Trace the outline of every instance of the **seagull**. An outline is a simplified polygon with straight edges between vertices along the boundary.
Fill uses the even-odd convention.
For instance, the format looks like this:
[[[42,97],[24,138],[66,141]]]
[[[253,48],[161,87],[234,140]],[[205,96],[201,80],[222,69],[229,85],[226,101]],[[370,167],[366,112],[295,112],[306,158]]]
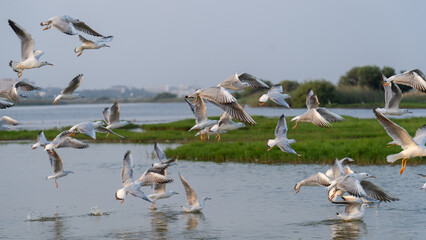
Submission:
[[[111,108],[108,107],[104,109],[103,113],[103,117],[105,122],[107,125],[107,127],[106,128],[110,130],[123,127],[124,126],[129,124],[131,122],[127,121],[120,121],[120,107],[118,101],[116,101]],[[108,137],[109,133],[108,132],[106,137]]]
[[[113,38],[113,36],[104,37],[99,41],[92,41],[85,38],[80,35],[79,34],[79,38],[82,43],[82,45],[78,47],[77,46],[74,50],[75,53],[80,53],[76,56],[78,57],[82,54],[84,50],[89,49],[98,49],[104,47],[111,47],[108,45],[104,43],[111,41]]]
[[[247,73],[243,73],[239,75],[236,73],[229,77],[219,84],[217,85],[220,87],[227,88],[225,89],[233,90],[237,91],[242,90],[248,87],[257,88],[269,89],[270,87],[262,81],[258,79],[252,75]]]
[[[218,133],[217,131],[213,131],[212,129],[216,130],[218,126],[218,124],[216,124],[210,127],[207,127],[198,132],[197,132],[195,136],[204,135],[202,136],[207,136],[207,139],[209,139],[209,136],[212,135],[216,135],[216,138]],[[220,130],[220,134],[225,133],[227,132],[225,131]]]
[[[18,78],[22,77],[22,72],[24,69],[39,68],[46,65],[50,65],[53,66],[53,64],[44,61],[44,62],[39,61],[39,58],[43,55],[44,51],[38,50],[34,51],[34,41],[31,35],[24,29],[16,23],[9,19],[8,22],[10,26],[21,41],[21,52],[22,60],[21,62],[11,61],[9,62],[9,66],[16,72],[18,73]]]
[[[154,193],[149,195],[148,197],[153,200],[154,200],[151,206],[151,209],[154,209],[154,205],[157,200],[159,199],[163,199],[168,198],[176,194],[178,194],[178,192],[174,191],[166,191],[166,184],[164,183],[154,183],[152,187],[154,191]],[[174,159],[168,160],[165,154],[161,148],[158,143],[155,143],[154,148],[157,156],[160,162],[161,163],[155,163],[154,162],[153,167],[160,166],[165,166],[167,167],[171,165],[175,165],[176,163],[176,159]],[[165,167],[163,171],[157,172],[165,177],[167,177],[167,171]]]
[[[393,122],[376,109],[373,110],[373,111],[380,124],[383,126],[389,136],[393,139],[396,144],[401,146],[404,149],[400,153],[388,155],[386,158],[388,162],[392,163],[402,158],[402,164],[400,174],[402,174],[405,169],[406,164],[408,159],[421,156],[426,156],[426,148],[424,145],[420,145],[413,140],[406,130]]]
[[[45,147],[46,145],[50,143],[51,142],[47,140],[45,136],[43,131],[41,130],[38,135],[37,138],[37,142],[30,147],[34,150],[38,148],[39,147]]]
[[[232,117],[248,125],[253,125],[257,124],[251,117],[243,108],[239,103],[238,105],[237,99],[230,94],[226,89],[220,86],[212,87],[197,90],[197,91],[190,95],[184,98],[195,98],[195,100],[190,103],[195,103],[196,107],[199,103],[199,99],[203,99],[206,100],[220,108],[224,111],[228,112]]]
[[[4,79],[0,80],[0,97],[3,97],[8,99],[14,102],[18,102],[20,100],[20,96],[23,96],[18,93],[18,91],[31,91],[38,90],[42,89],[38,87],[24,81],[11,79]]]
[[[151,185],[155,183],[169,183],[173,181],[173,179],[169,179],[163,175],[159,174],[158,171],[162,171],[167,167],[163,166],[157,166],[147,169],[138,180],[134,181],[133,178],[133,170],[134,166],[132,157],[130,149],[125,154],[123,160],[123,165],[121,173],[123,188],[116,191],[115,196],[117,200],[121,200],[120,204],[125,200],[125,196],[129,194],[143,199],[149,202],[154,202],[139,189],[143,186],[147,186]]]
[[[54,179],[56,186],[57,189],[58,187],[57,179],[61,177],[67,176],[68,174],[73,173],[72,171],[68,171],[64,170],[63,169],[62,159],[60,157],[54,149],[52,149],[52,151],[48,153],[49,158],[53,173],[53,175],[47,176],[46,179]]]
[[[421,92],[426,93],[426,77],[423,73],[423,72],[418,69],[414,69],[402,73],[394,75],[384,80],[383,85],[387,86],[392,82],[396,84],[401,84],[409,86],[416,89]]]
[[[84,149],[89,147],[89,145],[88,144],[76,139],[69,137],[74,134],[73,132],[69,131],[64,131],[59,134],[50,142],[48,142],[45,138],[43,139],[44,135],[42,131],[39,133],[39,137],[41,142],[38,141],[35,145],[37,145],[37,143],[41,143],[38,145],[42,146],[41,145],[45,144],[44,149],[46,151],[51,151],[52,149],[70,147],[68,148]],[[35,149],[34,146],[33,144],[33,149]]]
[[[175,165],[176,165],[177,161],[177,159],[176,158],[169,160],[167,158],[164,152],[161,148],[157,142],[154,145],[154,149],[156,153],[158,160],[159,158],[160,163],[154,163],[153,166],[160,165],[164,165],[164,164],[168,166]]]
[[[312,89],[310,89],[307,94],[306,101],[306,105],[308,109],[304,114],[295,117],[290,121],[296,121],[296,125],[292,128],[295,129],[299,122],[311,122],[316,125],[320,127],[331,127],[331,124],[329,122],[343,121],[345,119],[339,115],[332,112],[326,108],[319,107],[319,101],[317,97],[314,93]]]
[[[3,100],[0,98],[0,109],[4,109],[9,108],[14,106],[14,103],[11,103],[7,101]]]
[[[270,99],[274,102],[283,107],[292,110],[288,104],[285,100],[286,99],[291,97],[290,95],[286,94],[282,94],[283,90],[282,85],[278,84],[276,84],[271,87],[266,94],[263,94],[259,99],[259,105],[262,106]]]
[[[301,157],[301,155],[296,153],[295,150],[292,149],[290,145],[291,144],[296,142],[296,140],[287,138],[287,132],[288,130],[285,118],[283,113],[280,118],[276,127],[275,132],[275,139],[271,139],[267,141],[267,145],[268,149],[267,151],[270,151],[274,146],[278,146],[281,150],[281,151],[289,153],[296,154]]]
[[[419,189],[422,190],[426,190],[426,183],[424,183],[424,185]],[[424,174],[419,174],[417,175],[424,177],[422,178],[426,178],[426,175]]]
[[[209,130],[209,131],[214,132],[216,132],[216,138],[218,138],[217,142],[218,141],[220,141],[220,133],[228,131],[235,130],[246,126],[244,124],[240,122],[236,123],[233,121],[232,120],[232,116],[230,116],[227,112],[223,112],[217,124],[213,125]]]
[[[339,217],[346,221],[353,220],[360,220],[364,216],[366,207],[367,208],[373,208],[367,204],[358,202],[353,202],[351,203],[347,203],[345,207],[345,212],[343,213],[336,213],[338,217]]]
[[[83,74],[80,74],[71,80],[67,87],[63,89],[59,95],[55,98],[53,105],[56,105],[59,101],[60,99],[65,100],[70,100],[79,98],[83,98],[83,96],[74,93],[74,92],[81,84],[81,82],[83,78]]]
[[[205,202],[206,200],[210,200],[212,199],[208,197],[204,197],[201,201],[201,202],[198,201],[197,196],[195,192],[188,183],[183,177],[179,172],[179,174],[180,178],[183,185],[184,186],[187,198],[187,202],[189,206],[189,208],[187,208],[183,206],[181,206],[186,213],[190,213],[199,212],[204,208]]]
[[[204,128],[212,126],[218,122],[217,120],[210,120],[207,118],[206,111],[206,107],[204,102],[202,98],[198,96],[196,97],[197,105],[196,103],[194,107],[191,102],[185,98],[186,103],[187,102],[191,109],[195,117],[195,120],[196,124],[190,129],[187,131],[198,130],[199,130],[199,133]],[[205,135],[204,137],[201,133],[200,135],[200,139],[204,141],[205,139]]]
[[[378,112],[379,111],[384,114],[393,115],[402,115],[406,113],[413,113],[405,109],[399,109],[399,105],[401,101],[403,96],[402,92],[396,83],[390,82],[389,84],[385,85],[384,84],[385,96],[385,108],[378,108]],[[387,82],[386,81],[386,77],[382,74],[383,83]]]
[[[111,133],[122,138],[126,138],[125,137],[118,134],[107,128],[101,125],[105,124],[101,121],[97,121],[95,122],[85,122],[75,125],[68,130],[75,133],[70,136],[76,135],[74,134],[78,132],[86,135],[94,139],[96,139],[96,132],[105,133]]]
[[[67,15],[62,15],[64,16],[56,16],[51,18],[46,21],[40,23],[41,26],[48,26],[43,29],[43,31],[50,29],[51,27],[52,26],[56,28],[62,32],[69,35],[76,35],[79,33],[76,31],[80,31],[85,33],[91,35],[98,37],[106,37],[102,35],[95,31],[83,22],[77,19],[75,19]]]
[[[20,124],[19,122],[14,119],[11,118],[7,116],[4,116],[0,118],[0,130],[9,130],[9,128],[2,125],[11,125],[15,126]]]

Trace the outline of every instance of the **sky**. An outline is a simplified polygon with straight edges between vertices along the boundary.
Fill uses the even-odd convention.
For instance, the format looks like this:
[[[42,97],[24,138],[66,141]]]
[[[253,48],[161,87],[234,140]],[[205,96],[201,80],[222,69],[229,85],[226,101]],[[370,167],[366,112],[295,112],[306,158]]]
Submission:
[[[216,85],[234,73],[246,72],[274,83],[287,79],[302,82],[315,79],[325,79],[336,84],[340,76],[355,66],[373,65],[393,67],[397,71],[418,68],[426,71],[426,30],[422,10],[426,8],[426,1],[361,0],[351,1],[332,0],[314,1],[300,0],[296,1],[278,0],[231,0],[200,1],[196,0],[130,1],[91,0],[56,1],[38,0],[0,1],[0,78],[15,78],[16,74],[8,66],[9,60],[20,60],[20,42],[6,21],[12,19],[28,31],[35,40],[35,48],[46,51],[41,60],[55,64],[36,69],[24,70],[23,77],[42,87],[64,87],[79,73],[85,74],[81,89],[102,89],[117,85],[125,85],[138,88],[153,88],[165,85],[185,85],[197,87],[207,87]],[[86,50],[79,58],[73,51],[79,44],[78,35],[69,36],[53,28],[43,32],[40,22],[59,15],[68,15],[83,21],[101,34],[115,36],[109,47],[96,50]],[[96,40],[91,35],[81,34],[86,38]]]

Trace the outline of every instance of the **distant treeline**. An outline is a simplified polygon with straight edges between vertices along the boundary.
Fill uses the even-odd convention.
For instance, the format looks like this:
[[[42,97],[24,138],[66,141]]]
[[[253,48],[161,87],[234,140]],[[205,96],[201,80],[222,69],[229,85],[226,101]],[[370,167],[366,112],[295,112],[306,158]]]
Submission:
[[[274,84],[281,84],[285,93],[291,94],[291,98],[286,100],[292,108],[301,108],[305,107],[306,98],[306,94],[309,89],[313,89],[319,99],[321,105],[325,106],[330,105],[334,106],[345,105],[351,105],[354,107],[370,107],[384,105],[384,90],[382,84],[382,73],[387,77],[397,74],[393,68],[385,66],[381,69],[377,66],[366,65],[368,66],[354,67],[340,77],[337,86],[330,82],[324,79],[306,81],[302,83],[292,80],[284,80],[278,83],[272,83],[267,80],[262,80],[271,86]],[[423,94],[418,92],[407,86],[399,85],[404,94],[404,97],[401,103],[402,107],[422,107],[426,106],[426,98]],[[240,103],[252,106],[258,106],[258,99],[266,90],[248,88],[239,93],[236,93]],[[269,100],[265,106],[278,106]]]

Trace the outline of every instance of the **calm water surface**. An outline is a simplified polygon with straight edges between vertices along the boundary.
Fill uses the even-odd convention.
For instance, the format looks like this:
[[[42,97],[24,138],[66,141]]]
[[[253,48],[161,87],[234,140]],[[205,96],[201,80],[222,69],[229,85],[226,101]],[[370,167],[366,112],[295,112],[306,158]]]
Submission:
[[[42,150],[30,150],[30,143],[1,143],[0,148],[0,190],[0,238],[9,239],[209,239],[398,239],[423,239],[426,234],[426,192],[419,190],[425,180],[416,173],[426,173],[426,166],[407,167],[403,175],[399,176],[399,166],[378,166],[362,167],[354,165],[353,170],[368,172],[376,176],[375,183],[401,199],[399,202],[379,204],[368,210],[362,221],[346,222],[336,219],[336,212],[342,212],[344,207],[328,203],[326,191],[321,187],[303,187],[298,194],[294,194],[293,187],[296,182],[318,171],[325,171],[329,166],[315,165],[267,165],[181,161],[169,169],[169,176],[176,180],[167,187],[181,194],[157,202],[158,210],[150,211],[148,202],[129,196],[122,205],[116,200],[113,193],[122,186],[120,175],[123,155],[127,149],[133,152],[136,178],[152,163],[153,145],[131,144],[92,144],[85,150],[63,149],[57,150],[63,160],[64,169],[75,172],[58,180],[60,188],[56,189],[53,180],[44,180],[51,172],[47,154]],[[207,202],[202,214],[184,214],[179,206],[186,203],[184,189],[178,178],[179,171],[197,192],[199,197],[208,196],[213,199]],[[96,206],[108,214],[100,216],[90,216],[91,208]],[[173,147],[177,145],[163,145],[163,148]],[[142,188],[147,194],[151,188]],[[26,220],[29,213],[32,221]]]
[[[97,120],[103,119],[102,112],[105,107],[111,107],[112,104],[74,104],[72,105],[65,105],[55,106],[51,105],[43,106],[18,106],[8,109],[0,110],[0,116],[7,115],[21,122],[23,124],[16,127],[11,127],[14,129],[42,129],[57,128],[74,125],[81,122]],[[183,103],[120,103],[121,113],[121,119],[129,120],[137,124],[165,122],[170,122],[194,117],[187,104]],[[296,116],[304,113],[307,109],[294,109],[294,111],[282,108],[254,108],[246,107],[247,112],[252,115],[260,115],[270,117],[278,117],[283,114],[287,116]],[[337,113],[346,116],[351,116],[361,118],[375,118],[371,109],[331,109]],[[209,116],[218,116],[222,113],[220,109],[208,103],[207,110]],[[414,116],[419,117],[426,117],[426,111],[423,109],[412,109],[413,114],[405,114],[403,118]]]

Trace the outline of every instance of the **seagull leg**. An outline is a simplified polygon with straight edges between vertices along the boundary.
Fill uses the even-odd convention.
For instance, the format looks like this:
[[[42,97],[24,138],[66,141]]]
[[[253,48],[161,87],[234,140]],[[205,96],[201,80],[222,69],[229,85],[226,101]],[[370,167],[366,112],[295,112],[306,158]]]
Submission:
[[[83,50],[81,50],[79,54],[76,56],[79,57],[83,52]]]
[[[266,150],[269,151],[274,147],[271,147]]]
[[[397,144],[392,144],[390,145],[386,146],[389,148],[395,146]]]
[[[216,138],[218,138],[217,142],[219,142],[221,138],[220,137],[220,133],[218,131]]]
[[[18,78],[22,77],[22,73],[23,69],[20,69],[18,73]]]
[[[56,180],[56,178],[54,181],[56,185],[56,188],[58,188],[58,184]]]
[[[108,132],[106,136],[106,139],[108,137],[110,133]]]
[[[124,198],[120,203],[121,205],[124,201]]]
[[[151,209],[153,209],[151,210],[156,209],[154,207],[155,201],[156,203],[156,199],[155,199],[150,208]]]
[[[408,162],[408,158],[403,158],[402,161],[400,173],[400,175],[404,172],[406,165],[407,160]]]
[[[295,129],[297,127],[298,123],[296,120],[296,125],[291,129]]]

